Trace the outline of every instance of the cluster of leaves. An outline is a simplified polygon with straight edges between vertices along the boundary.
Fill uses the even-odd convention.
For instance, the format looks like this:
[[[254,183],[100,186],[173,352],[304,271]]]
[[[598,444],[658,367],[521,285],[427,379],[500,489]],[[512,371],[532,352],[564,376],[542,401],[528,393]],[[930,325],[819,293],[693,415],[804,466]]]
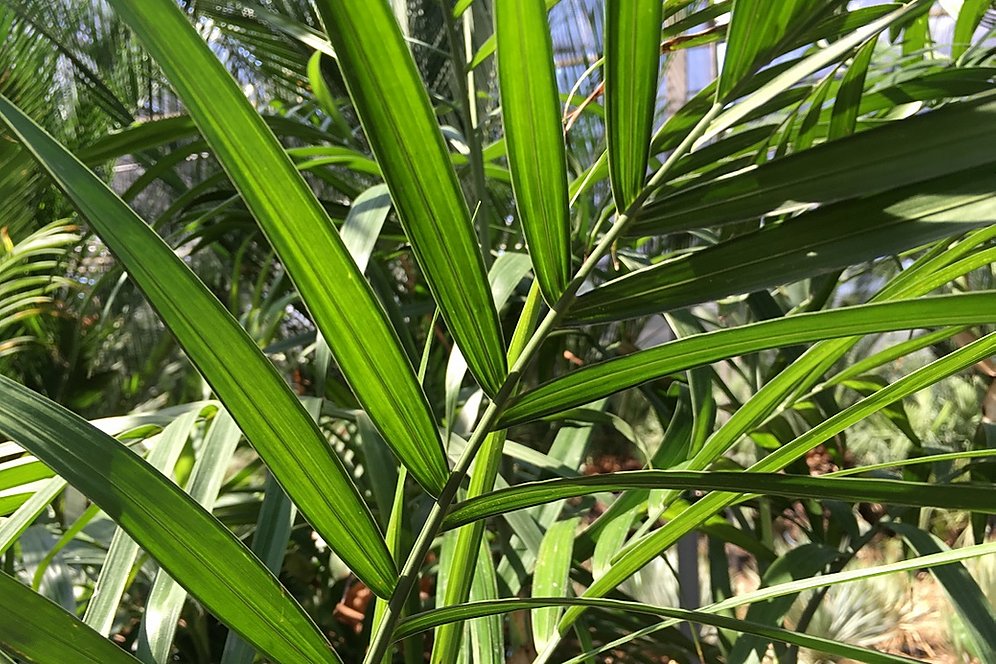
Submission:
[[[124,288],[140,291],[192,367],[178,387],[159,385],[170,408],[90,421],[66,409],[80,405],[40,382],[0,375],[0,551],[0,648],[27,661],[168,661],[178,648],[191,661],[367,662],[418,661],[591,660],[603,652],[722,661],[798,656],[798,648],[874,663],[908,660],[809,629],[831,585],[930,567],[955,604],[970,650],[984,662],[996,653],[996,622],[987,598],[960,561],[996,552],[984,534],[994,502],[991,422],[956,449],[934,449],[905,414],[903,400],[960,374],[977,395],[996,347],[992,267],[996,253],[996,98],[988,3],[967,0],[953,12],[953,45],[934,44],[927,0],[851,8],[839,1],[605,0],[598,13],[599,50],[576,88],[587,95],[566,142],[548,1],[519,0],[399,3],[343,1],[178,3],[171,0],[110,0],[110,12],[82,33],[129,28],[125,51],[156,62],[145,122],[113,116],[108,94],[131,113],[139,107],[137,91],[103,83],[69,39],[55,41],[102,101],[95,138],[71,140],[22,96],[3,88],[0,113],[17,164],[37,163],[118,263],[101,277],[104,319]],[[721,41],[726,55],[716,79],[660,117],[661,64]],[[848,450],[847,430],[884,415],[909,441],[908,457],[860,464]],[[952,550],[922,527],[934,509],[967,511],[976,541]],[[593,473],[591,440],[607,430],[639,470]],[[759,591],[732,595],[728,551],[746,550],[763,577]],[[847,568],[864,549],[886,537],[901,537],[912,557],[871,567]],[[681,608],[647,594],[640,586],[670,584],[660,563],[677,550]],[[125,157],[141,169],[119,195],[96,173]],[[709,600],[701,606],[696,595],[697,533],[708,536]],[[353,630],[327,616],[339,593],[354,600],[366,594]],[[875,372],[928,347],[936,356],[885,381]],[[930,330],[873,352],[859,345],[887,332]],[[6,10],[37,27],[40,8],[12,0]],[[50,227],[40,237],[54,247],[76,239]],[[774,529],[805,544],[783,553]],[[22,31],[28,53],[42,41],[36,27]]]

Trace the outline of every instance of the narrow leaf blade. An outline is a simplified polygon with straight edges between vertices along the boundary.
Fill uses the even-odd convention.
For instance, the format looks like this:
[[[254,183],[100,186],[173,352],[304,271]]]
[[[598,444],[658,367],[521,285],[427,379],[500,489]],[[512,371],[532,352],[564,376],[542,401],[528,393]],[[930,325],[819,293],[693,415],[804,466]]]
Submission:
[[[610,179],[617,210],[623,211],[634,201],[643,187],[646,178],[655,107],[660,59],[662,4],[659,0],[608,0],[605,4],[605,60],[604,69],[607,153]]]
[[[571,408],[666,375],[726,358],[772,348],[833,338],[901,329],[994,322],[996,310],[992,305],[994,294],[982,292],[871,304],[796,315],[688,337],[627,355],[590,365],[548,382],[516,398],[501,419],[502,425],[511,425]]]
[[[523,229],[535,273],[545,299],[552,306],[568,286],[571,268],[570,231],[565,146],[559,108],[559,97],[553,61],[552,41],[543,0],[507,0],[494,4],[495,28],[502,114],[514,195],[520,223]]]
[[[314,526],[365,583],[378,593],[389,594],[397,578],[396,566],[371,515],[342,464],[299,401],[252,340],[192,272],[152,230],[99,179],[14,106],[0,96],[0,119],[4,120],[91,224],[149,299],[191,359],[232,414],[251,443]]]
[[[545,534],[538,553],[532,588],[532,597],[564,597],[569,595],[569,578],[575,534],[578,524],[578,519],[574,518],[554,523]],[[532,636],[537,651],[542,652],[556,632],[556,628],[561,614],[559,607],[545,607],[532,611]]]
[[[5,573],[0,573],[0,642],[4,650],[23,657],[28,661],[49,662],[68,661],[97,664],[134,663],[138,661],[128,653],[87,626],[56,604],[38,594]]]
[[[907,186],[875,196],[836,203],[696,252],[692,252],[628,274],[581,295],[570,315],[577,322],[607,322],[656,313],[793,282],[844,267],[895,254],[996,221],[996,199],[990,193],[996,185],[996,163],[918,184]]]
[[[357,397],[393,449],[427,491],[438,492],[445,482],[448,466],[424,396],[394,330],[321,205],[254,108],[175,3],[170,0],[112,0],[117,13],[132,28],[166,74],[227,173],[282,260],[325,339],[334,341],[333,354]]]
[[[181,490],[126,447],[72,413],[0,375],[0,432],[23,445],[96,503],[215,615],[277,661],[339,662],[338,656],[294,599],[233,534]],[[229,582],[233,577],[241,581],[236,584]]]
[[[445,320],[483,390],[494,396],[507,374],[505,351],[495,306],[489,294],[485,268],[468,209],[421,78],[390,7],[384,2],[360,3],[344,0],[322,0],[316,4],[327,28],[356,111],[382,171],[414,253]]]

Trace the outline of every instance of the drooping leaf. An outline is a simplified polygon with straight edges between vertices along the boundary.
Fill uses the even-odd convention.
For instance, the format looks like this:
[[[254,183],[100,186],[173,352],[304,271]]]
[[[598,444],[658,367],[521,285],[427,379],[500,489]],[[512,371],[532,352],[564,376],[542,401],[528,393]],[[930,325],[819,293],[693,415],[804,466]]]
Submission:
[[[546,301],[552,306],[567,287],[571,272],[570,219],[568,209],[567,167],[551,36],[543,0],[509,0],[495,3],[494,11],[502,116],[513,188],[520,225],[523,229],[535,273]]]

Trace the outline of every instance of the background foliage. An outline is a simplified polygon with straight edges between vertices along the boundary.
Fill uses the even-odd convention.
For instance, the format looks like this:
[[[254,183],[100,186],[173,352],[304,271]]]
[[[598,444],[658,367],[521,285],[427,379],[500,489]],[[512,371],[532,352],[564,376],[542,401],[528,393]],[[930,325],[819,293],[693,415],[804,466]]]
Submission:
[[[462,661],[908,661],[901,658],[991,661],[996,651],[992,526],[996,400],[994,263],[996,158],[995,11],[987,0],[888,3],[647,0],[299,1],[0,1],[0,438],[0,656],[16,661]],[[914,640],[923,592],[940,617],[935,639]]]

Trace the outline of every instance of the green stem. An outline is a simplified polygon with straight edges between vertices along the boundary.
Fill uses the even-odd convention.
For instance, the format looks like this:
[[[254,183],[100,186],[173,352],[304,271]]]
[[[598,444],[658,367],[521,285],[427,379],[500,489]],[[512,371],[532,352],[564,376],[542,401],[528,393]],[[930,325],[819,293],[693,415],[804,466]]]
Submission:
[[[662,184],[674,166],[694,145],[722,109],[721,105],[715,104],[699,121],[693,129],[668,157],[633,202],[606,233],[581,266],[563,294],[543,319],[515,362],[494,400],[489,404],[449,477],[447,483],[434,504],[404,565],[398,583],[372,639],[364,663],[371,664],[382,661],[390,646],[393,633],[406,601],[416,584],[419,570],[470,467],[479,449],[497,421],[508,400],[518,385],[524,372],[544,342],[576,299],[577,292],[653,191]]]

